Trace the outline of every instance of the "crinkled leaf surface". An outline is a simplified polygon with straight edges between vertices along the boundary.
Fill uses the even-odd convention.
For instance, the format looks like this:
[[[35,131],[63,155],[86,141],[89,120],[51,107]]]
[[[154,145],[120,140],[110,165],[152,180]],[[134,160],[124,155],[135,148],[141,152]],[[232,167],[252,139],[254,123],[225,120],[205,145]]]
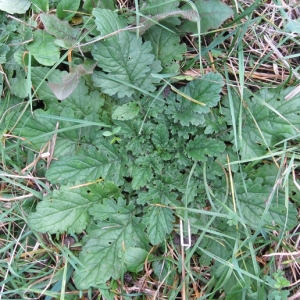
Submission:
[[[209,156],[217,156],[224,152],[226,146],[225,145],[222,141],[215,139],[207,138],[207,137],[203,135],[201,136],[197,136],[194,140],[189,142],[186,149],[188,156],[194,159],[201,161],[206,161],[206,157]]]
[[[152,185],[148,185],[148,190],[143,192],[143,191],[140,192],[138,196],[137,203],[143,205],[152,203],[155,201],[160,203],[164,205],[180,205],[177,200],[178,196],[178,193],[173,192],[174,188],[168,184],[166,184],[161,181],[156,180],[150,184]]]
[[[123,218],[128,218],[128,215],[132,214],[132,213],[135,208],[135,207],[133,203],[131,203],[126,206],[126,204],[124,200],[120,198],[119,198],[117,202],[112,199],[104,199],[103,203],[101,205],[100,203],[93,205],[93,206],[90,210],[90,214],[95,217],[96,220],[104,221],[105,220],[120,220],[120,218],[125,219]]]
[[[195,80],[189,83],[182,89],[180,91],[184,94],[192,98],[205,104],[206,106],[199,105],[178,94],[176,95],[170,94],[166,101],[169,109],[166,109],[165,113],[171,116],[174,121],[179,123],[184,126],[195,125],[199,125],[204,123],[204,115],[202,114],[209,112],[209,108],[216,106],[220,99],[220,95],[222,88],[224,84],[221,74],[210,73],[205,75],[200,79]]]
[[[143,218],[143,222],[146,224],[148,236],[150,241],[153,245],[156,245],[163,241],[167,233],[168,235],[173,229],[173,223],[175,219],[172,210],[168,208],[159,206],[158,205],[154,205],[149,208],[147,213],[145,214]]]
[[[132,178],[133,176],[132,185],[133,189],[137,189],[143,186],[146,186],[148,182],[152,179],[153,175],[151,168],[149,165],[134,165],[132,169]]]
[[[140,110],[139,106],[137,102],[129,102],[117,107],[113,113],[112,116],[113,119],[122,120],[130,120],[137,116]]]
[[[158,58],[162,63],[163,71],[161,72],[168,73],[177,73],[180,67],[178,61],[182,61],[182,56],[186,51],[186,45],[180,42],[180,37],[172,32],[169,31],[159,26],[155,26],[147,30],[143,37],[146,41],[150,41],[156,58]]]
[[[103,72],[95,72],[93,76],[94,85],[101,87],[104,92],[110,95],[118,94],[119,97],[130,96],[134,93],[134,89],[125,83],[145,88],[148,91],[154,91],[154,86],[148,81],[145,82],[146,78],[150,77],[153,67],[156,73],[159,67],[154,64],[154,56],[151,52],[152,48],[150,42],[143,43],[141,38],[137,39],[136,34],[124,30],[94,45],[92,55],[104,72],[108,73],[109,77],[105,76]],[[94,9],[93,13],[97,27],[102,36],[116,32],[126,27],[126,23],[113,12],[105,9]]]
[[[55,39],[54,37],[43,30],[36,30],[33,35],[34,35],[34,39],[33,42],[29,43],[27,47],[30,52],[34,57],[41,65],[48,66],[52,66],[59,60],[60,56],[60,50],[58,46],[54,43]]]
[[[84,267],[79,267],[79,270],[75,274],[74,278],[76,285],[79,289],[86,289],[92,286],[96,287],[98,285],[104,283],[111,278],[118,279],[122,276],[122,272],[126,271],[126,266],[122,265],[121,252],[130,247],[139,247],[145,249],[145,241],[143,240],[144,232],[144,227],[136,218],[126,213],[124,217],[120,217],[120,220],[116,222],[102,222],[92,228],[88,233],[86,245],[82,249],[79,258]]]
[[[39,232],[60,233],[64,232],[75,233],[81,233],[90,222],[90,216],[88,213],[88,209],[93,203],[99,199],[99,195],[90,193],[88,188],[76,189],[71,189],[67,186],[62,186],[59,190],[55,190],[50,194],[45,197],[43,201],[39,202],[37,207],[37,211],[29,216],[28,221],[30,227]]]
[[[99,179],[101,177],[121,185],[123,182],[123,175],[125,174],[126,170],[123,164],[123,157],[119,154],[118,149],[115,145],[111,145],[104,140],[101,144],[97,145],[99,149],[98,151],[93,147],[82,151],[77,155],[61,157],[58,161],[54,161],[51,165],[46,174],[47,179],[52,182],[66,182],[73,183],[77,181],[85,182]]]

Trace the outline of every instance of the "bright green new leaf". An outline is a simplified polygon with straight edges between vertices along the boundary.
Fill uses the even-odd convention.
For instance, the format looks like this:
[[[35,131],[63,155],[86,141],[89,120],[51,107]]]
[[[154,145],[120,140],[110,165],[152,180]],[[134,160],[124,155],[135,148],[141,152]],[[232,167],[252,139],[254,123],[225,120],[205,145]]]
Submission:
[[[37,11],[38,13],[43,12],[48,12],[49,8],[49,1],[47,0],[31,0],[32,5],[36,12]]]
[[[38,232],[61,233],[65,232],[74,233],[81,233],[90,222],[90,216],[88,212],[89,207],[99,199],[99,195],[90,193],[89,188],[73,189],[67,186],[61,186],[59,190],[55,190],[50,194],[45,197],[43,201],[39,202],[37,207],[37,211],[29,215],[28,222],[30,227]]]
[[[233,10],[228,6],[223,3],[219,0],[196,0],[195,3],[199,13],[201,22],[201,34],[205,33],[211,29],[216,29],[220,27],[222,23],[233,15]],[[195,22],[185,21],[179,29],[189,32],[197,33],[197,26]],[[186,4],[181,9],[190,9],[190,5]]]
[[[28,44],[27,47],[30,52],[34,57],[41,65],[48,66],[52,66],[59,60],[60,56],[60,50],[58,46],[54,44],[55,38],[51,35],[50,35],[43,30],[36,30],[34,33],[34,41]]]
[[[216,157],[221,154],[225,150],[226,146],[225,145],[222,141],[215,139],[207,138],[207,137],[203,135],[201,136],[197,136],[194,140],[189,142],[186,149],[188,156],[194,159],[201,161],[206,161],[207,157],[207,156]]]
[[[86,182],[96,180],[100,178],[104,178],[109,181],[112,181],[119,185],[123,184],[123,176],[126,170],[123,164],[122,158],[118,152],[116,145],[111,145],[103,140],[102,143],[97,145],[99,149],[98,151],[92,147],[76,155],[71,156],[61,157],[58,161],[54,161],[51,165],[46,174],[47,179],[52,182],[66,182],[73,183],[77,181]]]
[[[137,102],[129,102],[122,105],[123,106],[118,106],[115,110],[112,115],[112,118],[118,120],[130,120],[136,117],[138,114],[140,110],[140,108]]]
[[[0,3],[0,10],[8,12],[10,14],[23,14],[29,9],[31,2],[30,0],[1,0]]]
[[[58,4],[57,6],[56,13],[59,19],[64,20],[71,20],[71,19],[76,13],[78,9],[80,4],[80,0],[61,0]]]
[[[156,205],[150,206],[147,212],[143,218],[143,222],[146,224],[148,236],[150,241],[154,246],[160,243],[165,239],[166,235],[171,233],[173,229],[173,223],[175,219],[172,210],[168,208]]]
[[[122,272],[126,272],[126,267],[122,258],[122,252],[128,248],[133,247],[146,249],[145,241],[141,240],[144,235],[144,227],[140,224],[136,218],[126,215],[128,217],[119,222],[103,222],[96,226],[88,233],[87,242],[80,253],[79,257],[80,261],[84,267],[79,267],[79,270],[75,274],[74,278],[77,288],[82,289],[86,289],[92,286],[95,287],[106,282],[109,278],[118,279],[122,276]]]
[[[103,9],[94,9],[93,13],[97,27],[102,36],[114,33],[115,34],[100,42],[95,44],[92,53],[94,58],[105,73],[99,72],[94,72],[93,79],[95,85],[101,87],[103,92],[112,95],[118,94],[120,98],[126,96],[130,97],[136,90],[128,85],[134,85],[149,91],[156,90],[151,81],[151,72],[158,73],[161,69],[154,60],[154,55],[150,53],[152,48],[149,42],[142,43],[142,38],[137,39],[136,35],[128,30],[123,30],[126,26],[126,22],[120,18],[112,11]]]

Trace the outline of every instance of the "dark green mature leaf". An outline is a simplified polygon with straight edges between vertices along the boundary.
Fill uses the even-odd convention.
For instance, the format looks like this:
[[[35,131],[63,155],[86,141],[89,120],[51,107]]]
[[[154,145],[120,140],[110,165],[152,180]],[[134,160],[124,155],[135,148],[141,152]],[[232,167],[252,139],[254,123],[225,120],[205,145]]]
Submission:
[[[150,53],[152,48],[149,42],[143,43],[141,38],[137,39],[134,33],[127,31],[120,31],[126,27],[126,23],[113,12],[105,9],[94,9],[93,13],[97,27],[103,36],[115,32],[119,33],[107,38],[100,43],[95,44],[92,55],[104,72],[108,73],[111,76],[107,77],[104,73],[99,72],[95,72],[93,76],[94,85],[101,87],[104,92],[110,95],[118,94],[119,98],[126,96],[131,96],[135,90],[125,83],[137,86],[148,91],[154,91],[155,87],[151,84],[151,80],[146,81],[146,77],[151,77],[150,72],[157,72],[157,66],[153,66],[154,60],[154,55]],[[115,77],[116,81],[113,80]]]
[[[289,230],[297,225],[297,211],[289,201],[286,206],[284,194],[278,191],[270,198],[273,186],[263,185],[263,178],[257,178],[253,181],[249,180],[246,181],[247,189],[247,193],[242,184],[236,187],[237,193],[237,200],[239,201],[242,212],[245,219],[248,220],[250,226],[255,230],[263,226],[264,227],[272,228],[274,227],[285,228],[285,230]],[[265,211],[267,206],[270,201],[272,201],[268,210]]]
[[[196,0],[195,5],[197,8],[200,16],[201,24],[201,33],[205,33],[210,29],[216,29],[220,27],[222,23],[233,15],[233,10],[228,6],[223,3],[219,0]],[[181,28],[183,31],[197,33],[197,26],[193,22],[185,21]],[[185,4],[181,9],[189,9],[191,8],[189,4]]]
[[[167,205],[171,205],[175,206],[179,204],[177,200],[179,194],[171,190],[175,189],[169,184],[166,184],[161,181],[156,180],[149,185],[147,191],[141,191],[138,196],[137,203],[143,205],[151,203],[153,203],[158,200],[160,204]]]
[[[10,47],[4,44],[0,43],[0,64],[4,64],[6,61],[6,54],[9,52],[10,48]]]
[[[116,4],[114,0],[84,0],[84,2],[83,6],[84,10],[91,14],[93,9],[96,7],[98,8],[105,9],[109,9],[113,11],[117,8],[115,6]]]
[[[112,277],[114,279],[119,279],[126,271],[126,267],[122,262],[122,251],[130,247],[148,248],[144,237],[144,227],[137,219],[127,214],[126,213],[125,218],[119,218],[123,221],[115,222],[103,222],[93,228],[89,232],[86,245],[82,249],[79,258],[84,267],[79,267],[79,270],[75,274],[74,278],[76,285],[79,289],[86,289],[92,286],[96,287],[98,285],[105,282]]]
[[[37,207],[37,211],[29,215],[28,222],[30,227],[38,232],[61,233],[65,232],[74,233],[81,233],[90,222],[90,216],[88,212],[89,207],[95,202],[99,200],[99,195],[90,193],[89,188],[75,189],[71,189],[67,186],[61,186],[59,190],[55,190],[50,194],[45,197],[43,201],[39,202]]]
[[[132,183],[132,187],[133,189],[137,189],[141,187],[146,186],[149,181],[153,178],[153,174],[150,166],[148,165],[134,165],[132,168],[132,176],[133,178]]]
[[[78,28],[73,27],[66,21],[62,21],[52,14],[41,14],[40,17],[45,27],[45,30],[52,35],[59,39],[67,39],[75,43],[79,33],[80,32]]]
[[[20,136],[23,140],[23,143],[30,143],[30,147],[38,151],[45,145],[45,143],[52,139],[53,135],[51,132],[55,130],[56,120],[50,120],[46,122],[44,118],[36,116],[32,116],[32,114],[28,111],[26,111],[19,120],[19,112],[14,112],[9,115],[9,121],[8,125],[10,129],[14,126],[12,133],[16,136]],[[35,111],[41,115],[45,115],[46,113],[40,109]]]
[[[197,136],[194,140],[189,142],[186,149],[188,156],[194,159],[201,161],[206,161],[208,155],[209,156],[213,156],[217,157],[219,155],[224,151],[226,147],[224,143],[222,141],[215,139],[208,138],[204,135],[200,136]]]
[[[56,13],[58,17],[59,18],[65,20],[71,20],[71,19],[76,13],[78,9],[80,4],[80,0],[61,0],[57,6]]]
[[[41,65],[48,66],[52,66],[59,60],[60,56],[60,50],[58,46],[54,44],[55,38],[51,35],[50,35],[43,30],[36,30],[34,33],[34,38],[33,42],[29,43],[27,47],[30,52],[34,57]]]
[[[153,143],[157,149],[165,148],[168,144],[169,140],[169,134],[168,130],[164,124],[161,124],[157,125],[153,133],[151,138]]]
[[[113,221],[117,221],[124,218],[128,219],[128,215],[131,215],[135,208],[134,204],[132,203],[131,203],[126,206],[126,204],[124,200],[120,198],[119,198],[117,202],[112,199],[104,199],[103,204],[97,203],[90,208],[90,214],[97,220],[103,221],[108,220]]]
[[[176,99],[172,93],[166,100],[167,104],[167,108],[165,111],[166,114],[171,115],[172,119],[177,123],[179,122],[182,126],[196,125],[200,125],[204,123],[204,114],[209,112],[209,108],[216,106],[220,99],[220,95],[223,85],[224,85],[222,77],[220,74],[209,73],[205,75],[200,79],[190,82],[182,89],[180,91],[187,96],[192,98],[205,104],[207,106],[203,106],[195,103],[180,95],[176,95]]]
[[[242,138],[239,145],[241,157],[243,159],[247,159],[266,154],[268,149],[273,147],[277,143],[285,139],[297,135],[300,127],[300,120],[298,114],[300,110],[300,97],[296,96],[287,102],[284,98],[291,90],[290,88],[283,90],[279,90],[265,89],[258,92],[251,98],[247,98],[247,110],[245,110],[245,114],[242,131]],[[240,104],[240,100],[235,94],[233,98],[236,109]],[[228,118],[229,111],[227,115]],[[253,116],[255,120],[251,117]]]
[[[149,252],[141,248],[132,247],[128,247],[130,248],[125,249],[125,263],[128,270],[128,271],[132,272],[137,273],[143,270],[146,259],[148,258],[148,260],[152,258],[147,256],[149,255]]]
[[[186,51],[186,44],[180,44],[180,37],[169,31],[159,26],[154,26],[149,29],[143,36],[146,41],[150,41],[151,44],[156,58],[158,58],[162,63],[163,73],[175,73],[179,71],[180,66],[178,62],[182,60],[182,56]]]
[[[46,174],[47,179],[52,182],[66,182],[73,183],[77,181],[85,182],[99,179],[101,177],[109,181],[113,181],[120,186],[123,182],[123,177],[126,173],[126,170],[123,164],[123,159],[118,152],[116,145],[111,145],[103,141],[101,145],[97,145],[99,149],[98,151],[91,147],[91,148],[84,151],[77,155],[62,157],[59,160],[52,163]]]
[[[143,216],[143,221],[146,225],[149,238],[150,242],[154,245],[161,243],[165,239],[166,235],[171,233],[173,229],[173,223],[175,218],[171,209],[157,205],[153,205],[148,209],[147,213]]]
[[[145,9],[143,10],[144,14],[153,16],[158,14],[165,13],[178,9],[179,3],[179,1],[175,1],[167,2],[165,3],[160,0],[146,0],[147,5]]]

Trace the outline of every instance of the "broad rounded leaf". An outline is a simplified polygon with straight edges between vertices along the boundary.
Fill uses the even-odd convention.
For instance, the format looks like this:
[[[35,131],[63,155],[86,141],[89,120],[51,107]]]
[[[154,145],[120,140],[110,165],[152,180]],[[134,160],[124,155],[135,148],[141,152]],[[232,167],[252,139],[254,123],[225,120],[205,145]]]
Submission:
[[[30,0],[0,0],[0,10],[5,11],[11,14],[16,14],[14,13],[21,14],[22,14],[26,12],[29,8],[31,3]]]
[[[233,10],[228,6],[223,3],[219,0],[196,0],[195,5],[197,8],[200,16],[201,24],[201,33],[205,33],[211,29],[216,29],[220,27],[222,23],[233,15]],[[185,21],[181,28],[183,31],[197,33],[197,25],[194,23],[189,21]],[[186,4],[181,8],[186,9],[190,9],[190,5]]]
[[[55,38],[47,33],[43,30],[36,30],[34,33],[34,41],[28,44],[27,47],[30,52],[39,63],[46,66],[52,66],[59,60],[60,56],[60,50],[58,46],[54,44]]]

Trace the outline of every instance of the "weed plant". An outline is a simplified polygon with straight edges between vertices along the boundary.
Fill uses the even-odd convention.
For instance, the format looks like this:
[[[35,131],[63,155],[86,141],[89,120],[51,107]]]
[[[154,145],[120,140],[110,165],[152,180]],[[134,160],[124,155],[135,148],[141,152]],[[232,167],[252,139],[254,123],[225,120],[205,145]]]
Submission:
[[[299,58],[300,8],[296,1],[252,1],[188,0],[182,1],[134,0],[60,0],[3,0],[0,4],[0,88],[1,176],[0,189],[0,299],[290,299],[299,299],[299,230],[298,226],[299,194],[299,140],[300,118]]]

